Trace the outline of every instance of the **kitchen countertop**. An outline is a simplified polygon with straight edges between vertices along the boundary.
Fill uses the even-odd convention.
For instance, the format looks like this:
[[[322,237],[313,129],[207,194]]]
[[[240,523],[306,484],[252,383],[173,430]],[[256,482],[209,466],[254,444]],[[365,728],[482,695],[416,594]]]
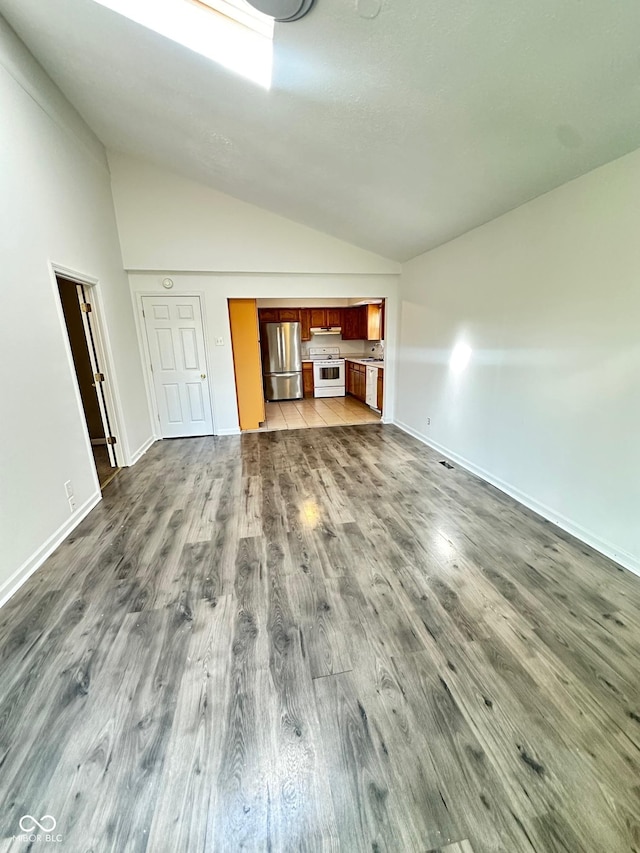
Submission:
[[[345,361],[349,361],[367,366],[371,366],[379,368],[384,368],[384,361],[369,361],[365,359],[367,358],[356,357],[348,355],[341,356]],[[313,363],[313,360],[309,358],[303,358],[302,361],[304,363]]]
[[[345,360],[349,361],[369,367],[384,368],[384,361],[373,361],[367,360],[363,358],[358,358],[349,356],[345,356]]]

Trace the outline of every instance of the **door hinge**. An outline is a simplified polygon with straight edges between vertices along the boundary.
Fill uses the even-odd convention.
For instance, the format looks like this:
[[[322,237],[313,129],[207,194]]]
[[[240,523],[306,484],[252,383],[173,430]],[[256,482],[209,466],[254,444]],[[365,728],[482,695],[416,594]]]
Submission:
[[[105,377],[103,373],[95,373],[94,376],[94,381],[97,382],[103,382],[105,381]]]
[[[110,445],[114,445],[118,442],[117,441],[115,436],[108,436],[106,439],[107,444]]]
[[[90,303],[82,303],[80,307],[81,307],[81,311],[85,313],[89,313],[92,311],[92,307]]]

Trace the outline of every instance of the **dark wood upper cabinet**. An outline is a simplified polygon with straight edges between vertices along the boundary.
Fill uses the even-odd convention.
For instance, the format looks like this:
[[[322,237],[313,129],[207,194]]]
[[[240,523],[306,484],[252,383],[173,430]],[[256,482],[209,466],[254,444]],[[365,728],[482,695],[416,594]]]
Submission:
[[[310,320],[312,328],[319,327],[323,327],[327,326],[327,320],[326,309],[322,308],[310,308]]]
[[[301,333],[301,341],[310,341],[312,336],[310,331],[311,327],[310,310],[303,307],[300,311]]]
[[[381,340],[382,334],[381,326],[382,316],[382,310],[380,305],[365,305],[365,327],[366,333],[365,340],[373,341],[377,341]]]
[[[341,327],[343,340],[368,340],[375,341],[383,338],[383,311],[380,305],[366,305],[346,308],[259,308],[259,323],[270,322],[301,322],[301,341],[311,341],[311,328]]]
[[[300,322],[300,308],[279,308],[279,322]]]
[[[345,340],[356,340],[360,338],[360,315],[359,308],[347,308],[343,310],[342,338]]]
[[[343,309],[342,336],[344,340],[363,340],[376,341],[381,339],[381,305],[364,305]]]
[[[260,308],[258,313],[260,322],[279,322],[279,308]]]
[[[326,308],[326,324],[330,327],[340,327],[342,324],[342,310],[339,308]]]
[[[359,320],[360,337],[364,340],[369,340],[369,306],[362,306],[358,309],[360,313]]]

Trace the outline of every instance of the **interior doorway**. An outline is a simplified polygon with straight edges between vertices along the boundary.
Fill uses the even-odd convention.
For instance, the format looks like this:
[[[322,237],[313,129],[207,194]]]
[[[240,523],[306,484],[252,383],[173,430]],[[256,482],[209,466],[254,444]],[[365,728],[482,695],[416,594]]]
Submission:
[[[104,385],[106,378],[92,319],[95,307],[89,298],[88,286],[56,274],[58,289],[77,380],[100,488],[104,488],[115,476],[119,470],[118,454],[116,450],[116,438],[112,429],[113,420],[110,416],[104,391]]]

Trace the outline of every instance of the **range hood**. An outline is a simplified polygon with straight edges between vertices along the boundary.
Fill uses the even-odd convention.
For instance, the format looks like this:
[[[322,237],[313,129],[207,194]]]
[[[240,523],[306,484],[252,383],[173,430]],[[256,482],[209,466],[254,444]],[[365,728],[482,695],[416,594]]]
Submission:
[[[310,332],[315,335],[337,335],[341,334],[342,330],[341,326],[333,326],[329,327],[311,327]]]

